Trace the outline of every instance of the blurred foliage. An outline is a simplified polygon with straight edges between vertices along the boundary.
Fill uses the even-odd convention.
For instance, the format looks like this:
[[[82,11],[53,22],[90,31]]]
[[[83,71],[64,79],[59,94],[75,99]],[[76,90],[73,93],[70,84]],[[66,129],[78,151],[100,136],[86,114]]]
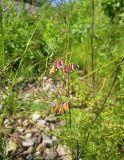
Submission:
[[[14,3],[10,3],[12,2],[8,0],[3,2],[2,6],[3,8],[2,17],[4,40],[4,46],[5,58],[10,60],[10,67],[12,72],[16,72],[18,69],[21,58],[23,61],[23,66],[21,66],[20,70],[20,74],[24,74],[26,76],[30,76],[36,72],[36,74],[38,74],[49,66],[47,63],[52,55],[53,49],[46,41],[43,36],[43,32],[45,28],[45,23],[44,23],[40,25],[40,21],[38,13],[34,15],[32,15],[29,11],[25,9],[25,5],[22,3],[21,5],[21,2],[16,4]],[[44,9],[43,12],[41,11],[43,17],[44,15]],[[47,65],[42,65],[42,64],[46,64]]]
[[[124,1],[122,0],[110,0],[112,1],[108,0],[104,0],[103,2],[102,0],[102,5],[105,12],[109,17],[113,19],[114,18],[118,15],[122,13],[123,13],[124,9]]]

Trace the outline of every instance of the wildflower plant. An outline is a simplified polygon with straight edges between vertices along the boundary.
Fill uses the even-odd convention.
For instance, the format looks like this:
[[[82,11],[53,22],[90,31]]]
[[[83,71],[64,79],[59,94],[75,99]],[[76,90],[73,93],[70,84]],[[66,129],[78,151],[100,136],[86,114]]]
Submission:
[[[65,64],[64,60],[62,57],[61,59],[57,59],[53,64],[50,70],[50,74],[53,75],[53,74],[57,74],[59,78],[63,81],[65,85],[66,95],[64,95],[68,98],[67,99],[65,102],[62,102],[54,107],[54,112],[57,113],[64,113],[69,110],[70,110],[71,105],[70,94],[70,87],[69,87],[71,82],[70,75],[75,69],[78,69],[78,65],[76,64]],[[59,71],[59,75],[58,73]]]

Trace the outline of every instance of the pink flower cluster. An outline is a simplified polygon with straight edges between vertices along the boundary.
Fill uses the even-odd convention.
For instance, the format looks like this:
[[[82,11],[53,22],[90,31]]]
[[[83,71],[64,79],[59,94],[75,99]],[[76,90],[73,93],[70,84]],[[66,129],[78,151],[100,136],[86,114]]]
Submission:
[[[58,59],[60,60],[56,60],[53,65],[50,71],[50,74],[52,74],[56,72],[57,70],[62,69],[63,69],[63,72],[69,74],[74,70],[79,68],[77,64],[70,64],[64,65],[64,60],[62,59]]]

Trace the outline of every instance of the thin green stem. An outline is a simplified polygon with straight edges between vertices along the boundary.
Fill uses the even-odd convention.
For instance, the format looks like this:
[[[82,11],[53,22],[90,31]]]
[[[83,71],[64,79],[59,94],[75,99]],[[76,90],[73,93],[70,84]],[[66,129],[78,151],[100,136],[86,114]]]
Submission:
[[[2,66],[4,63],[5,54],[5,50],[4,47],[5,49],[4,44],[4,35],[3,22],[3,15],[2,2],[0,2],[0,43],[1,41],[0,46],[1,50],[0,51],[0,60],[1,58],[0,62],[0,66]]]
[[[68,98],[68,102],[70,98],[70,77],[68,73],[67,75],[67,86]],[[71,110],[69,106],[69,120],[70,130],[71,128]]]
[[[92,71],[94,71],[94,0],[91,0],[92,8],[92,18],[91,31],[91,67]],[[95,75],[93,72],[92,76],[92,85],[93,95],[95,91]]]

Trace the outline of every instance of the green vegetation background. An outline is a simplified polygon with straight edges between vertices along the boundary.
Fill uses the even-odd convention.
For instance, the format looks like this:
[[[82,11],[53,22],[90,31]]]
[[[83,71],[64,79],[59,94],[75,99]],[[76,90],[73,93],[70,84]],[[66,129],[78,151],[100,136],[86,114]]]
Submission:
[[[18,77],[23,77],[27,79],[31,77],[40,77],[45,72],[48,74],[52,63],[56,58],[63,57],[69,61],[78,64],[84,75],[92,73],[91,64],[91,27],[92,21],[91,14],[92,6],[90,0],[80,0],[66,4],[67,3],[60,4],[56,6],[52,6],[45,1],[43,5],[35,6],[35,8],[31,11],[26,10],[24,2],[17,3],[12,0],[4,0],[4,2],[0,2],[0,83],[1,87],[6,84],[13,87]],[[124,56],[124,4],[123,0],[95,0],[95,13],[94,36],[94,58],[95,80],[95,91],[96,95],[94,99],[90,94],[91,90],[91,78],[89,75],[87,79],[87,84],[79,84],[82,88],[80,94],[78,93],[88,107],[89,111],[87,112],[82,112],[72,109],[72,118],[73,120],[71,133],[66,131],[64,132],[63,136],[66,143],[72,148],[74,153],[76,152],[78,142],[81,149],[80,153],[80,157],[83,157],[83,146],[85,149],[85,159],[90,160],[94,159],[103,160],[121,160],[123,152],[119,149],[119,145],[124,147],[124,124],[123,126],[124,114],[124,64],[121,65],[116,83],[113,91],[106,104],[106,108],[99,120],[92,130],[92,133],[85,148],[84,144],[87,132],[87,128],[91,120],[95,113],[96,107],[95,103],[97,102],[98,109],[111,86],[116,69],[118,66],[120,61]],[[80,78],[75,75],[73,75],[74,80]],[[11,100],[13,106],[14,100]]]

